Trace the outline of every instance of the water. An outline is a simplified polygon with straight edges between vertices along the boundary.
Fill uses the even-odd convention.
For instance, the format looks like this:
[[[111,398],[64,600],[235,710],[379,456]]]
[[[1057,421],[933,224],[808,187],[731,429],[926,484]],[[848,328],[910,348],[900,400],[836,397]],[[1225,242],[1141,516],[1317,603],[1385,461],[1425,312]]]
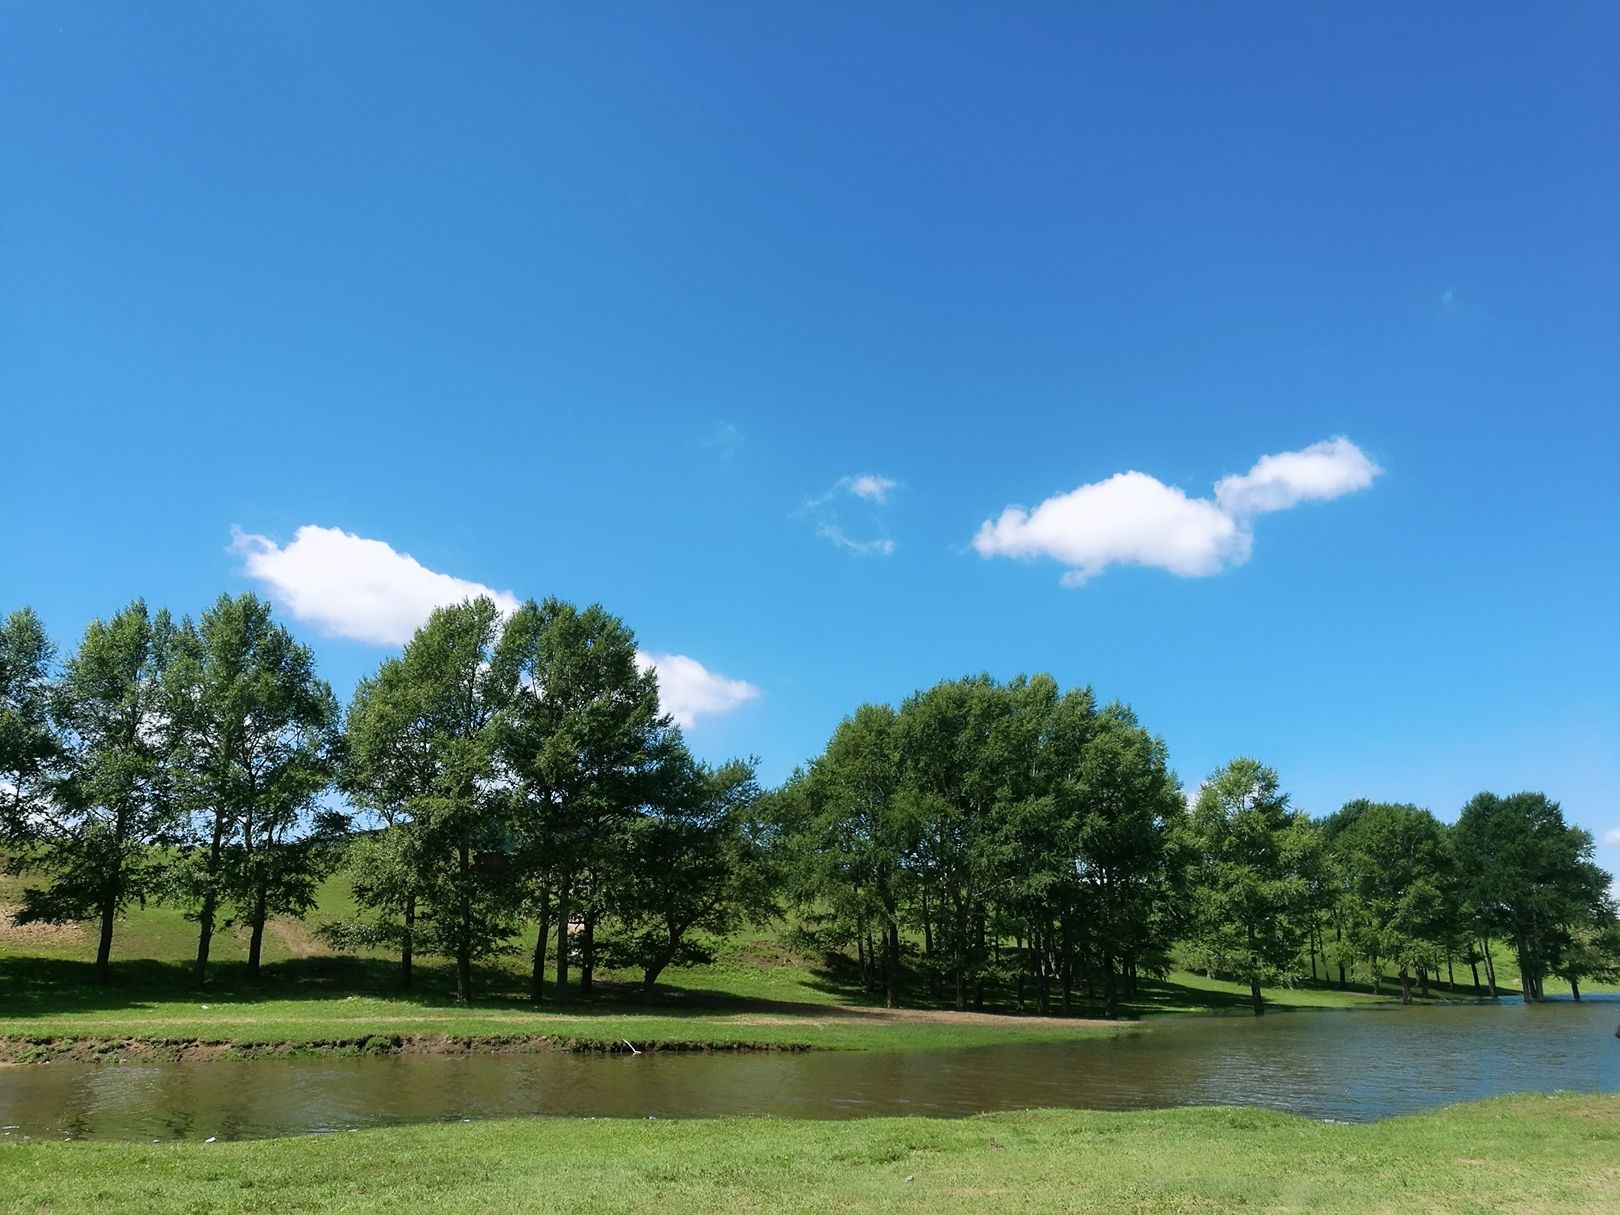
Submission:
[[[1513,1091],[1620,1091],[1620,1001],[1592,1001],[1316,1012],[1277,1012],[1260,1019],[1234,1017],[1165,1019],[1146,1032],[1086,1041],[911,1053],[643,1054],[637,1057],[554,1054],[442,1057],[305,1058],[201,1063],[57,1064],[0,1068],[0,1133],[9,1136],[134,1139],[232,1139],[311,1133],[411,1122],[521,1116],[705,1117],[731,1115],[832,1118],[903,1114],[957,1116],[992,1110],[1045,1107],[1124,1109],[1210,1104],[1263,1106],[1318,1118],[1360,1121]]]

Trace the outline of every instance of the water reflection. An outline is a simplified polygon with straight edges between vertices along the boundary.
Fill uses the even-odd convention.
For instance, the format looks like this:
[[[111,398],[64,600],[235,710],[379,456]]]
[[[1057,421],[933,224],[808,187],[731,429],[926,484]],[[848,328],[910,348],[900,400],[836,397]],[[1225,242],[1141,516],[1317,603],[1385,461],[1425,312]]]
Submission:
[[[9,1136],[157,1139],[245,1138],[421,1121],[530,1115],[645,1117],[748,1115],[830,1118],[899,1114],[964,1115],[989,1110],[1040,1107],[1121,1109],[1199,1104],[1254,1104],[1327,1119],[1364,1120],[1502,1092],[1559,1089],[1620,1091],[1620,1044],[1613,1035],[1615,1001],[1272,1014],[1264,1018],[1188,1018],[1157,1021],[1150,1032],[1090,1041],[921,1053],[643,1054],[637,1057],[548,1054],[447,1058],[326,1058],[173,1064],[31,1066],[0,1069],[0,1122]]]

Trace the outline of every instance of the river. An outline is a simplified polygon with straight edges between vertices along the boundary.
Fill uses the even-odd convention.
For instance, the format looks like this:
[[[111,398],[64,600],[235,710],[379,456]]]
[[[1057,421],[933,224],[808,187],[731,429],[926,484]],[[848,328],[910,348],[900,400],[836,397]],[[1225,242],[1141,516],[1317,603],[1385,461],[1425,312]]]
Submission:
[[[842,1118],[899,1114],[949,1116],[1019,1108],[1058,1107],[1118,1110],[1189,1105],[1255,1105],[1321,1119],[1361,1121],[1514,1091],[1620,1091],[1620,1001],[1612,999],[1272,1013],[1264,1017],[1188,1017],[1155,1019],[1146,1030],[1103,1039],[932,1052],[680,1053],[602,1056],[550,1053],[449,1057],[419,1056],[319,1057],[197,1063],[37,1064],[0,1068],[0,1134],[15,1138],[232,1139],[333,1132],[400,1123],[517,1116],[692,1117],[759,1115],[800,1118]]]

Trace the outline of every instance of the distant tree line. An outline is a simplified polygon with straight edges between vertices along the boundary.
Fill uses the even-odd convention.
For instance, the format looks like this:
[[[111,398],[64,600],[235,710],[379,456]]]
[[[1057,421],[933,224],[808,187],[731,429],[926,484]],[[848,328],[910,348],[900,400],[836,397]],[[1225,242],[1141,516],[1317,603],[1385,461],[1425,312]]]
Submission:
[[[823,752],[771,793],[759,790],[753,761],[700,764],[660,705],[655,673],[637,662],[634,634],[601,607],[530,601],[505,615],[487,598],[440,609],[356,690],[346,713],[266,602],[243,594],[179,622],[139,601],[90,628],[63,661],[27,607],[0,624],[0,838],[10,870],[46,879],[25,889],[16,920],[97,925],[96,979],[106,982],[117,922],[132,905],[156,899],[179,906],[198,924],[195,981],[204,982],[213,935],[226,925],[247,930],[249,976],[258,977],[267,919],[309,912],[319,883],[342,865],[360,914],[321,929],[336,946],[392,948],[407,987],[420,954],[451,960],[459,999],[471,999],[475,963],[508,952],[527,930],[533,1000],[556,999],[591,990],[598,969],[638,969],[649,992],[667,967],[708,960],[708,942],[792,906],[802,933],[821,948],[851,951],[864,983],[893,1007],[918,987],[962,1009],[1002,997],[1044,1013],[1095,1000],[1110,1014],[1178,963],[1247,983],[1258,1014],[1262,985],[1397,975],[1405,1001],[1467,965],[1476,990],[1497,991],[1495,946],[1512,951],[1526,999],[1541,999],[1549,975],[1571,983],[1620,978],[1620,926],[1590,838],[1542,794],[1478,795],[1449,828],[1419,807],[1357,801],[1318,821],[1293,808],[1269,766],[1240,757],[1207,778],[1189,804],[1160,741],[1122,704],[1098,705],[1089,689],[1062,690],[1051,677],[948,680],[892,706],[863,705],[837,727]]]
[[[1189,807],[1163,748],[1122,705],[1097,706],[1088,690],[1063,691],[1046,675],[1002,684],[982,676],[939,684],[891,707],[866,704],[840,724],[824,750],[771,799],[789,891],[809,928],[824,944],[852,948],[868,987],[896,1006],[905,967],[958,1008],[983,1005],[987,984],[1040,1011],[1071,1008],[1077,987],[1112,1015],[1144,976],[1163,976],[1176,961],[1247,983],[1255,1013],[1263,1011],[1262,986],[1364,971],[1375,993],[1386,966],[1396,969],[1407,1003],[1443,971],[1455,991],[1454,964],[1485,965],[1486,989],[1496,995],[1492,940],[1514,950],[1526,1000],[1540,999],[1548,975],[1563,977],[1578,999],[1581,979],[1620,979],[1620,933],[1606,873],[1594,863],[1591,833],[1565,823],[1559,806],[1539,793],[1476,796],[1451,828],[1417,807],[1355,801],[1321,822],[1291,808],[1272,769],[1251,758],[1237,758],[1205,780]]]

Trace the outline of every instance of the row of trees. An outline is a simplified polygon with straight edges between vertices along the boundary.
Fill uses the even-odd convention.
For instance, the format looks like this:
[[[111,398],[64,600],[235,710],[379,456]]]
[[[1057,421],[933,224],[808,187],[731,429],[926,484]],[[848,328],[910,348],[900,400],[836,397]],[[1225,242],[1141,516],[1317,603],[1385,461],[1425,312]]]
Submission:
[[[31,610],[14,612],[0,629],[0,785],[6,794],[0,823],[11,869],[44,872],[50,885],[25,889],[18,922],[95,921],[99,926],[95,976],[105,982],[116,922],[130,905],[157,897],[182,905],[198,924],[195,976],[202,981],[222,911],[249,926],[249,971],[257,974],[267,916],[308,910],[320,872],[319,847],[342,827],[340,818],[316,813],[317,799],[330,782],[339,740],[337,703],[328,685],[316,677],[311,654],[270,618],[269,606],[251,596],[222,599],[195,623],[135,602],[109,620],[92,622],[76,652],[57,671],[54,648]]]
[[[819,944],[852,948],[868,984],[897,1006],[908,969],[938,998],[982,1006],[987,986],[1046,1012],[1083,990],[1110,1011],[1177,960],[1247,981],[1257,1013],[1262,985],[1322,974],[1399,973],[1403,996],[1462,961],[1496,991],[1493,940],[1514,951],[1526,998],[1541,998],[1545,977],[1608,977],[1620,970],[1620,934],[1590,839],[1541,794],[1479,795],[1450,828],[1416,806],[1354,802],[1319,822],[1292,808],[1271,768],[1243,757],[1210,776],[1190,808],[1159,741],[1127,709],[1039,676],[1003,684],[984,676],[944,682],[893,707],[866,704],[840,724],[823,753],[770,795],[760,795],[752,763],[698,764],[660,705],[655,673],[639,664],[632,632],[602,608],[532,601],[504,616],[488,598],[440,609],[356,691],[346,714],[266,603],[250,595],[222,598],[193,624],[136,604],[88,629],[77,650],[60,664],[37,618],[25,608],[0,626],[0,821],[10,865],[49,877],[25,892],[19,920],[98,922],[97,978],[106,979],[116,922],[131,904],[156,897],[180,904],[198,925],[195,979],[204,981],[212,936],[224,922],[247,927],[250,974],[257,975],[267,918],[308,912],[318,883],[342,856],[361,914],[323,929],[336,944],[393,947],[408,987],[418,953],[453,959],[458,997],[471,998],[474,963],[510,951],[519,928],[532,929],[531,997],[545,999],[547,956],[556,957],[555,994],[591,989],[597,968],[640,968],[648,990],[668,965],[706,958],[703,942],[791,902]]]
[[[659,703],[656,674],[638,665],[634,636],[619,620],[595,605],[582,611],[557,600],[527,603],[505,618],[488,598],[437,610],[404,650],[359,686],[349,712],[342,786],[354,803],[377,814],[385,827],[357,844],[352,857],[357,899],[369,916],[337,929],[337,939],[398,946],[404,983],[410,984],[413,953],[419,949],[455,960],[458,996],[469,998],[473,961],[505,951],[522,920],[535,923],[530,995],[543,1000],[548,935],[555,930],[556,996],[566,994],[571,963],[578,961],[578,988],[589,992],[598,965],[636,966],[648,990],[668,964],[706,959],[698,934],[723,934],[745,917],[766,915],[771,906],[766,855],[753,818],[759,794],[752,762],[734,760],[715,769],[695,761]]]
[[[316,887],[341,854],[352,869],[362,919],[328,927],[338,942],[396,944],[407,985],[417,950],[455,959],[458,997],[470,999],[473,961],[505,951],[520,920],[538,920],[532,994],[541,999],[547,926],[556,926],[559,993],[574,957],[586,991],[598,964],[639,965],[649,988],[667,964],[704,957],[696,932],[720,932],[769,906],[762,842],[750,826],[758,792],[751,761],[710,768],[695,761],[659,703],[655,673],[638,667],[633,634],[601,608],[530,602],[505,618],[487,598],[437,610],[404,650],[359,685],[346,719],[311,659],[255,596],[223,597],[194,623],[136,604],[89,627],[77,650],[61,664],[35,614],[23,608],[0,626],[0,826],[11,870],[44,874],[49,884],[26,888],[17,921],[99,923],[96,978],[106,981],[116,922],[131,905],[155,898],[180,905],[198,926],[195,978],[204,981],[213,933],[226,921],[249,930],[248,973],[257,977],[267,918],[309,911]],[[376,823],[355,825],[330,803],[334,784]],[[596,940],[605,919],[615,929],[609,941]]]
[[[1096,706],[1088,690],[1063,692],[1046,676],[1001,685],[984,676],[939,684],[893,708],[868,704],[842,723],[823,752],[776,795],[774,815],[790,891],[826,943],[853,947],[870,986],[898,1004],[902,966],[914,966],[936,994],[981,1005],[987,983],[1010,990],[1020,1005],[1069,1007],[1078,985],[1113,1012],[1142,975],[1162,975],[1175,958],[1248,983],[1255,1013],[1263,1011],[1262,986],[1326,973],[1365,970],[1376,992],[1385,965],[1397,968],[1404,999],[1454,962],[1484,963],[1490,992],[1497,990],[1490,941],[1507,941],[1516,955],[1525,997],[1539,1000],[1548,974],[1565,977],[1578,997],[1582,977],[1620,978],[1620,930],[1590,834],[1565,822],[1558,806],[1540,794],[1476,797],[1451,829],[1415,806],[1353,802],[1321,822],[1291,807],[1273,769],[1239,757],[1204,781],[1190,809],[1158,741],[1121,705]],[[920,940],[921,950],[909,963],[904,942]]]

